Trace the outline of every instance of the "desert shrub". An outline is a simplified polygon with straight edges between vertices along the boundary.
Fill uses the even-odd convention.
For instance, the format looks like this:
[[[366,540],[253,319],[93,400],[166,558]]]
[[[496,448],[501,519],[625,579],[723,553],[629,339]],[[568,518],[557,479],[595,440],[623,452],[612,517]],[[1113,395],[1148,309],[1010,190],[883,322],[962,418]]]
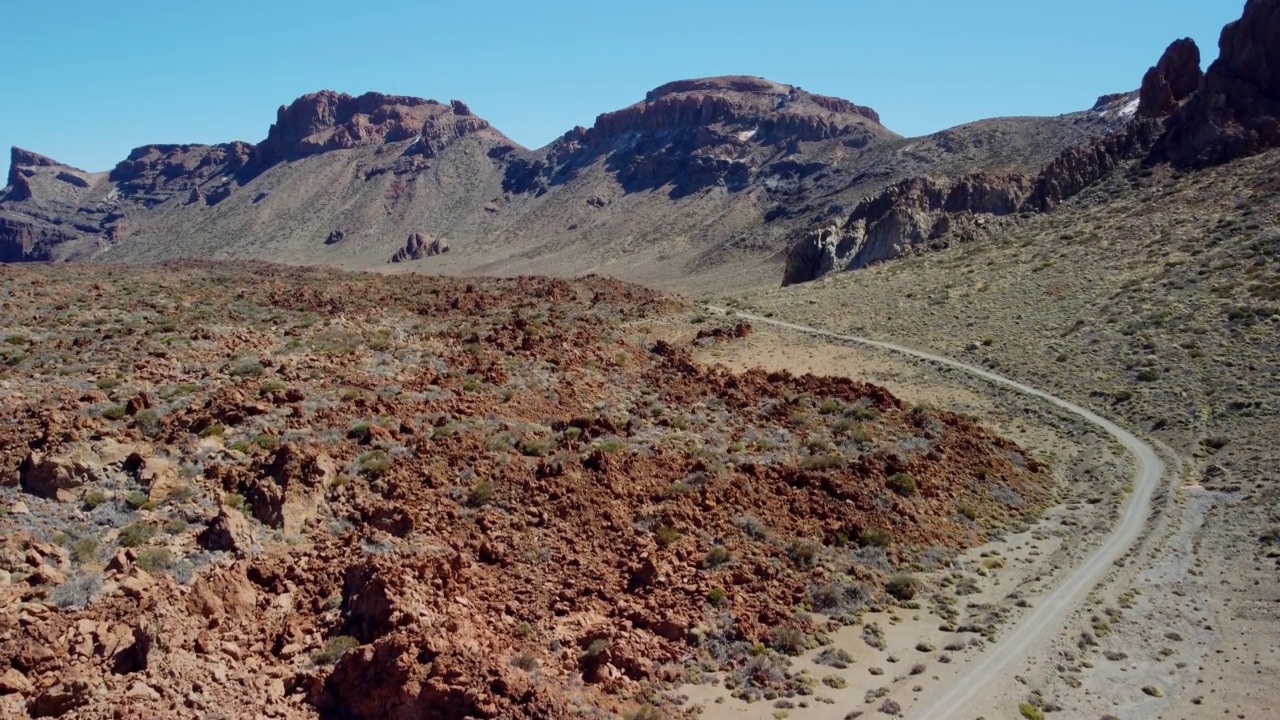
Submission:
[[[151,437],[158,433],[160,427],[159,416],[154,409],[144,409],[137,412],[134,418],[134,425],[144,436]]]
[[[1214,450],[1220,450],[1225,447],[1230,443],[1230,439],[1225,436],[1211,436],[1204,439],[1203,444],[1207,447]]]
[[[978,508],[973,504],[969,502],[962,502],[958,504],[958,511],[960,515],[972,521],[976,521],[979,514]]]
[[[859,534],[859,544],[865,547],[887,547],[892,544],[892,538],[889,531],[880,528],[872,527],[868,527],[861,530]]]
[[[897,494],[904,497],[909,497],[915,495],[917,491],[916,481],[912,475],[904,472],[900,472],[893,475],[887,479],[886,483],[887,487]]]
[[[1039,708],[1028,702],[1022,702],[1019,707],[1019,711],[1023,718],[1027,720],[1045,720],[1045,713]]]
[[[614,358],[614,362],[615,366],[620,367],[625,367],[628,358],[626,354],[622,352],[618,352]]]
[[[261,384],[258,392],[259,396],[265,396],[275,392],[285,390],[287,386],[283,381],[272,379]]]
[[[101,413],[103,418],[110,420],[119,420],[125,417],[126,413],[126,409],[125,406],[115,405],[105,408]]]
[[[49,601],[60,608],[80,610],[85,608],[101,593],[103,582],[101,573],[95,572],[85,572],[72,577],[66,582],[52,590],[49,594]]]
[[[229,367],[228,372],[231,376],[240,378],[260,375],[266,371],[258,357],[254,356],[246,356],[232,361]]]
[[[376,450],[362,454],[358,457],[357,462],[360,474],[369,478],[378,478],[386,474],[390,468],[390,461],[386,453],[380,450]]]
[[[71,547],[71,553],[74,560],[82,564],[91,561],[97,557],[99,549],[99,543],[96,538],[90,537],[84,537],[75,541]]]
[[[371,431],[370,424],[366,422],[360,422],[347,431],[347,438],[363,442],[368,441],[371,435]]]
[[[108,391],[120,385],[120,381],[114,378],[101,378],[95,381],[95,385],[99,390]]]
[[[176,517],[168,520],[165,526],[165,531],[172,535],[178,535],[186,531],[189,527],[189,523],[185,520],[181,518]]]
[[[146,491],[138,490],[129,492],[126,496],[125,503],[130,509],[137,510],[141,508],[149,503],[149,496]]]
[[[707,593],[707,602],[712,605],[717,607],[721,607],[728,604],[728,596],[725,590],[716,586]]]
[[[494,484],[488,480],[481,480],[473,486],[468,495],[468,504],[474,507],[479,507],[491,502],[495,492]]]
[[[817,656],[814,661],[816,664],[828,666],[838,669],[846,669],[853,661],[852,657],[845,649],[831,648],[829,647],[822,650]]]
[[[1153,382],[1159,380],[1162,375],[1159,369],[1153,368],[1145,368],[1137,373],[1137,380],[1144,382]]]
[[[912,676],[923,674],[926,670],[926,666],[921,663],[915,663],[910,670],[909,673]]]
[[[800,538],[794,540],[788,545],[787,552],[788,557],[798,566],[802,568],[812,568],[816,562],[822,547],[819,543],[808,539]]]
[[[533,457],[542,457],[548,454],[551,448],[549,441],[538,439],[525,439],[520,441],[519,445],[519,449],[522,455]]]
[[[832,674],[822,678],[822,683],[825,685],[834,689],[843,689],[847,687],[847,683],[846,679],[840,676]]]
[[[729,562],[732,558],[730,551],[722,545],[715,545],[705,554],[702,564],[704,568],[711,569],[719,567]]]
[[[202,438],[219,437],[225,434],[225,427],[220,424],[215,423],[202,430],[198,435]]]
[[[19,334],[10,334],[5,337],[5,342],[8,344],[18,346],[27,345],[29,341],[26,336]]]
[[[280,441],[277,436],[266,433],[255,436],[251,441],[252,445],[269,452],[278,449]]]
[[[106,493],[100,490],[95,489],[87,492],[83,499],[85,507],[91,511],[109,499]]]
[[[770,632],[769,645],[772,649],[785,654],[794,656],[802,654],[807,648],[807,639],[805,634],[796,627],[785,625],[776,627]]]
[[[871,588],[866,584],[846,579],[836,579],[822,584],[811,584],[807,589],[807,595],[812,608],[817,611],[829,614],[852,613],[863,607],[871,597]]]
[[[359,646],[359,641],[354,637],[344,635],[331,638],[325,642],[324,646],[312,655],[312,662],[317,665],[327,665],[335,663],[347,652]]]
[[[536,657],[529,653],[524,652],[515,656],[511,661],[511,665],[527,672],[532,672],[539,667],[539,663]]]
[[[890,578],[886,585],[886,591],[893,597],[901,601],[908,601],[915,597],[917,588],[915,580],[911,576],[904,574],[899,574]]]
[[[808,471],[819,471],[823,470],[836,469],[844,466],[845,460],[843,455],[832,453],[810,455],[803,459],[800,464],[801,469]]]
[[[735,525],[749,536],[755,539],[762,540],[768,538],[768,529],[764,522],[754,516],[746,515],[740,515],[735,520]]]
[[[139,551],[136,563],[137,567],[148,572],[166,571],[173,567],[175,559],[171,551],[167,548],[147,548]]]
[[[677,541],[681,536],[677,530],[669,525],[664,525],[659,526],[655,531],[655,539],[659,545],[665,547]]]
[[[120,530],[118,537],[118,543],[123,547],[137,547],[144,544],[155,536],[157,532],[157,528],[153,524],[142,522],[135,522]]]

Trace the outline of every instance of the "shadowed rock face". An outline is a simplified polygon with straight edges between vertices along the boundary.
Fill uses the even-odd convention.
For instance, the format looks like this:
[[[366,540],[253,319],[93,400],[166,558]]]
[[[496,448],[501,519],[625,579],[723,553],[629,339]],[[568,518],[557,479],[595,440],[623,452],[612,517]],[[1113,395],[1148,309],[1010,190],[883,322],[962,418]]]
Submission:
[[[972,239],[986,221],[986,216],[1047,212],[1111,172],[1123,161],[1144,156],[1158,135],[1158,124],[1154,120],[1135,119],[1112,135],[1067,149],[1035,175],[995,175],[980,173],[949,179],[922,177],[902,181],[859,203],[843,224],[818,229],[790,248],[782,284],[788,285],[816,279],[832,272],[857,269],[936,245],[945,246],[951,241]]]
[[[1137,112],[1139,116],[1153,118],[1166,116],[1177,110],[1181,103],[1195,92],[1203,75],[1200,66],[1200,52],[1193,39],[1185,38],[1176,41],[1169,46],[1156,65],[1149,69],[1143,79],[1140,94],[1140,102]]]
[[[1193,96],[1169,119],[1167,132],[1156,151],[1155,158],[1188,167],[1206,167],[1257,153],[1280,145],[1280,59],[1276,56],[1280,43],[1280,0],[1248,0],[1241,18],[1225,27],[1220,35],[1218,59],[1209,67]]]
[[[795,87],[755,77],[727,76],[671,82],[648,92],[644,101],[615,112],[600,114],[591,128],[574,128],[535,157],[516,162],[509,168],[505,187],[510,193],[541,192],[548,186],[565,182],[585,167],[602,159],[627,192],[652,189],[673,184],[672,197],[679,197],[716,184],[735,191],[749,187],[765,159],[763,150],[795,149],[798,143],[840,140],[850,147],[864,147],[877,140],[897,137],[881,126],[876,111],[842,99],[812,94]]]

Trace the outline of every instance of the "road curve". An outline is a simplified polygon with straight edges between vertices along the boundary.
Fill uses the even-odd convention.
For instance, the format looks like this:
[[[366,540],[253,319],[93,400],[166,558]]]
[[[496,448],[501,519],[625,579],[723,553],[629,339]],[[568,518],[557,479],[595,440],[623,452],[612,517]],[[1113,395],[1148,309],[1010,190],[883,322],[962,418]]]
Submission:
[[[1109,420],[1073,403],[978,367],[948,358],[890,343],[841,334],[708,305],[708,310],[722,314],[733,314],[753,322],[877,348],[922,359],[954,368],[1047,402],[1084,419],[1115,439],[1134,455],[1137,463],[1132,492],[1124,504],[1120,522],[1103,544],[1067,575],[1000,639],[985,649],[978,658],[950,687],[938,693],[912,712],[911,716],[925,720],[944,718],[972,718],[966,711],[976,697],[990,697],[994,684],[1024,661],[1032,650],[1062,630],[1071,612],[1077,608],[1113,565],[1138,539],[1151,514],[1151,500],[1165,472],[1164,464],[1153,447]]]

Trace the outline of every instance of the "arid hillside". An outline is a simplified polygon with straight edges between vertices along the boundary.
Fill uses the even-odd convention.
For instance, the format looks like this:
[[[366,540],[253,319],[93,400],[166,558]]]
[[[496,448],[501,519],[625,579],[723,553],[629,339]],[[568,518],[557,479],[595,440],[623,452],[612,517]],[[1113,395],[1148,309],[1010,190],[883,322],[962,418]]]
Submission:
[[[274,266],[189,264],[148,267],[13,265],[3,267],[2,465],[0,563],[0,705],[6,716],[101,718],[110,706],[130,717],[555,717],[669,705],[662,689],[707,671],[737,672],[747,697],[811,694],[814,678],[775,669],[867,611],[909,603],[923,587],[913,575],[996,533],[1023,526],[1053,494],[1044,467],[1015,444],[956,414],[908,405],[881,388],[845,379],[705,368],[691,360],[692,351],[751,334],[749,326],[717,325],[682,303],[612,280],[458,280],[351,274]]]

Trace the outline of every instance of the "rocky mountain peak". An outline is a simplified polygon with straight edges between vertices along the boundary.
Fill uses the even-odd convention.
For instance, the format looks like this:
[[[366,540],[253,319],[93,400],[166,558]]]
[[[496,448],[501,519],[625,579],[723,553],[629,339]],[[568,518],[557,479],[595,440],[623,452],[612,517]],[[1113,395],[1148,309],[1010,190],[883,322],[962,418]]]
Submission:
[[[1168,121],[1168,130],[1158,150],[1157,159],[1167,159],[1184,166],[1203,167],[1254,154],[1280,145],[1280,64],[1276,58],[1276,48],[1280,47],[1280,0],[1248,0],[1240,19],[1225,26],[1219,38],[1219,56],[1200,80],[1196,91]]]
[[[276,123],[272,125],[267,138],[256,149],[256,163],[262,168],[282,161],[294,160],[327,151],[408,140],[432,134],[431,129],[449,125],[457,136],[488,127],[488,123],[473,115],[465,103],[455,100],[447,105],[435,100],[370,92],[357,96],[325,90],[305,95],[278,110]],[[447,116],[467,119],[456,124],[450,122]]]
[[[1164,117],[1176,111],[1180,104],[1195,92],[1203,75],[1200,66],[1200,50],[1192,38],[1182,38],[1169,45],[1155,66],[1151,67],[1144,76],[1139,97],[1138,114],[1143,117]]]

